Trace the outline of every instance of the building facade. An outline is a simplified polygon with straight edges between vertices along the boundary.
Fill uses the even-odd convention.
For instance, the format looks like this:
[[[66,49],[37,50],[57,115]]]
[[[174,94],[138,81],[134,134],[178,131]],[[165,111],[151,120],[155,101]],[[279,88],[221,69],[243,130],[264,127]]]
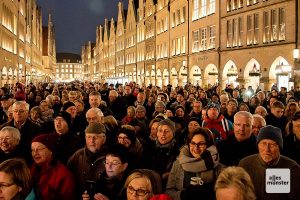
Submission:
[[[82,81],[83,76],[82,75],[83,72],[81,59],[81,55],[70,53],[57,53],[56,56],[57,60],[56,61],[56,66],[55,70],[53,70],[55,74],[55,80],[60,82],[65,81],[69,82],[71,81],[78,80]]]
[[[0,80],[0,85],[2,86],[6,84],[13,84],[19,81],[25,83],[32,82],[36,82],[40,80],[44,81],[46,76],[50,77],[52,75],[50,70],[54,65],[55,60],[52,56],[52,61],[46,62],[46,69],[43,60],[43,39],[42,16],[41,8],[37,5],[36,0],[20,0],[16,1],[10,0],[0,0],[0,69],[1,73]],[[53,36],[52,41],[53,43],[54,38]],[[55,41],[54,43],[54,49],[55,47]],[[53,26],[52,21],[51,24]]]
[[[111,73],[104,75],[106,80],[121,79],[127,81],[135,81],[140,84],[152,84],[160,86],[169,84],[175,85],[183,85],[188,82],[205,87],[220,83],[222,88],[229,84],[255,88],[270,89],[273,84],[290,89],[296,84],[300,84],[299,77],[300,72],[299,59],[299,15],[300,9],[299,0],[156,0],[142,0],[136,1],[128,0],[128,11],[123,9],[123,4],[119,2],[117,26],[116,30],[110,27],[106,29],[114,32],[104,33],[110,36],[115,34],[115,38],[109,38],[109,49],[113,49],[112,44],[116,47],[115,54],[109,52],[107,60],[111,60],[110,56],[115,56],[115,66],[110,61],[109,68]],[[107,66],[103,62],[99,62],[99,73],[106,72]],[[99,49],[99,55],[104,54],[104,50]]]

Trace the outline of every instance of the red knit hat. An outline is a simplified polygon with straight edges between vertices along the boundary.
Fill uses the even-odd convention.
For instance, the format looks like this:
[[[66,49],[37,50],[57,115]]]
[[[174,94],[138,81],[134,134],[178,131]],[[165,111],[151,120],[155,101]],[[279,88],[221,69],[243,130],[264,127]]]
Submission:
[[[32,144],[34,142],[38,142],[43,144],[44,145],[53,153],[56,151],[56,147],[57,143],[56,138],[53,134],[42,134],[36,137],[32,140]]]

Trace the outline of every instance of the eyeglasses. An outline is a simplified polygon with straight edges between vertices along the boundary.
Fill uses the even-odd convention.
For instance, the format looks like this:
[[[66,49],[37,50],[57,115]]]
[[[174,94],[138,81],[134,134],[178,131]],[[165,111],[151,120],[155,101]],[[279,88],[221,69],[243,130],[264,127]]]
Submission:
[[[197,145],[198,148],[202,147],[202,148],[206,146],[208,144],[206,142],[202,142],[196,143],[192,141],[190,143],[191,148],[192,147],[196,147]]]
[[[0,183],[0,190],[2,190],[11,186],[15,185],[15,183]]]
[[[106,165],[115,167],[123,163],[120,163],[122,162],[116,161],[109,162],[107,161],[102,162]]]
[[[128,186],[127,188],[127,192],[131,194],[135,193],[137,196],[144,196],[149,193],[150,193],[150,191],[142,189],[138,188],[140,189],[135,189],[131,186]]]
[[[47,148],[43,147],[45,148],[42,147],[40,148],[32,149],[31,151],[32,153],[39,152],[43,151],[43,150]]]

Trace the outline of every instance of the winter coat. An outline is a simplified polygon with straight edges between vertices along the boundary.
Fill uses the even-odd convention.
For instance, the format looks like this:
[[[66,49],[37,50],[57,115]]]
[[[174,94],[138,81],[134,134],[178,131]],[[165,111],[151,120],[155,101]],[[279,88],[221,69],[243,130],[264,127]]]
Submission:
[[[257,153],[256,138],[253,134],[249,139],[248,139],[244,141],[240,142],[236,140],[235,135],[230,135],[227,139],[222,141],[217,144],[218,151],[220,156],[220,162],[225,165],[227,166],[238,165],[239,161],[247,156]]]
[[[75,199],[75,182],[72,174],[67,169],[64,165],[57,161],[48,166],[47,169],[41,169],[36,163],[31,169],[31,173],[33,178],[34,188],[38,199],[46,200],[63,199]]]
[[[84,148],[77,150],[70,158],[67,164],[67,168],[71,171],[75,178],[78,188],[78,195],[82,195],[84,191],[87,187],[86,186],[87,181],[98,181],[105,170],[104,164],[103,162],[105,159],[104,152],[102,151],[98,153],[93,153],[89,151],[85,146]]]
[[[257,199],[258,200],[300,200],[300,186],[299,182],[300,178],[300,168],[298,164],[294,161],[284,156],[280,156],[278,162],[271,166],[267,166],[265,162],[261,158],[258,153],[245,158],[240,161],[239,166],[244,168],[247,171],[251,178],[254,186]],[[269,168],[275,169],[278,168],[283,168],[290,169],[290,193],[266,193],[266,169]]]
[[[222,115],[221,115],[216,119],[209,119],[208,117],[204,119],[204,120],[202,123],[202,127],[210,129],[212,131],[214,138],[215,141],[217,142],[221,140],[225,140],[229,135],[233,134],[233,126],[232,122],[228,120]]]
[[[217,149],[214,145],[207,148],[207,150],[202,154],[201,158],[194,158],[189,152],[189,148],[186,144],[181,150],[179,155],[177,159],[173,164],[168,180],[166,188],[166,193],[173,198],[173,200],[181,200],[181,192],[189,186],[191,177],[199,177],[203,180],[204,184],[210,184],[210,191],[208,191],[213,197],[214,195],[213,190],[213,186],[220,171],[222,167],[219,163],[219,158],[218,154]],[[208,164],[209,160],[213,161],[212,165]]]

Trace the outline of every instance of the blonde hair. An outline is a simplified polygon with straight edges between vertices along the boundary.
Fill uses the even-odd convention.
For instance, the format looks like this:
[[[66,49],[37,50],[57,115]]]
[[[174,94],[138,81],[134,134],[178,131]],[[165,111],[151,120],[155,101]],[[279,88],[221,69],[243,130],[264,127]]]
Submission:
[[[228,167],[220,173],[216,182],[215,186],[215,190],[232,187],[236,188],[240,193],[242,197],[242,200],[255,200],[256,198],[254,190],[254,186],[248,173],[243,168],[239,167]]]
[[[127,178],[124,185],[124,188],[127,188],[131,181],[138,178],[144,178],[146,180],[148,188],[147,186],[147,189],[151,192],[149,193],[153,195],[152,186],[151,182],[148,176],[145,174],[139,171],[134,171],[136,172],[131,173]]]

